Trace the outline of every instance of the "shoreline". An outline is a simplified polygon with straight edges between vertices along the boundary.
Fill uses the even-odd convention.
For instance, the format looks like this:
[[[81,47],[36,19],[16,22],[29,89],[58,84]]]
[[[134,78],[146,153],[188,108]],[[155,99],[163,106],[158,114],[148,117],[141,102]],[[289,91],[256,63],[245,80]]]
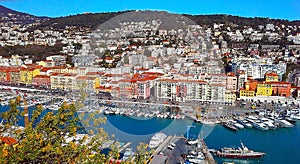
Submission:
[[[84,107],[78,110],[78,113],[94,112],[96,111],[105,115],[110,114],[121,115],[125,116],[149,119],[154,117],[164,119],[183,119],[188,118],[196,122],[208,125],[222,124],[233,120],[244,119],[250,116],[258,117],[259,119],[264,117],[268,108],[270,109],[270,104],[262,104],[267,108],[247,109],[247,107],[239,107],[236,105],[203,104],[201,104],[188,106],[187,103],[183,104],[165,104],[146,102],[140,102],[121,100],[108,100],[93,98],[89,98]],[[79,99],[71,96],[60,96],[57,94],[49,93],[45,92],[41,93],[24,92],[9,90],[2,90],[0,93],[1,106],[8,105],[8,101],[19,96],[25,97],[30,100],[28,107],[31,107],[40,104],[44,105],[44,109],[51,110],[57,110],[63,102],[72,103],[76,102]],[[298,119],[291,119],[297,122],[300,118],[300,110],[295,106],[279,107],[279,110],[271,109],[276,111],[275,114],[279,114],[273,119],[284,119],[290,115],[280,115],[281,113],[285,113],[293,109],[297,109],[297,113],[295,113]],[[3,98],[7,98],[9,100],[3,100]],[[24,104],[19,106],[24,108]]]

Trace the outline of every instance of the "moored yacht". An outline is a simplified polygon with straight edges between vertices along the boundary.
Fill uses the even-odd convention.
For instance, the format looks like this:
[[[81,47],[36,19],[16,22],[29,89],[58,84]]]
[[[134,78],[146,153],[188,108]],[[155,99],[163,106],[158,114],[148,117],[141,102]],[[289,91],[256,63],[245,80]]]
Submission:
[[[243,125],[244,127],[248,128],[252,128],[253,126],[252,125],[248,120],[244,119],[236,119],[236,120],[238,123]]]
[[[218,157],[231,158],[244,159],[255,158],[259,158],[265,155],[265,153],[261,152],[256,152],[252,150],[250,150],[242,143],[241,142],[241,147],[237,148],[230,148],[226,147],[221,149],[221,150],[216,151],[216,153],[215,153]]]
[[[290,118],[298,120],[300,120],[300,114],[299,113],[297,114],[292,114],[291,113]]]
[[[259,120],[257,119],[258,120],[254,120],[248,119],[249,123],[250,121],[254,128],[255,128],[259,130],[269,130],[269,127],[265,124]]]
[[[157,147],[166,139],[167,135],[161,132],[157,133],[151,138],[151,139],[149,143],[149,148],[152,149]]]
[[[282,119],[278,119],[278,120],[281,124],[283,127],[293,127],[294,125],[287,121],[288,120]]]

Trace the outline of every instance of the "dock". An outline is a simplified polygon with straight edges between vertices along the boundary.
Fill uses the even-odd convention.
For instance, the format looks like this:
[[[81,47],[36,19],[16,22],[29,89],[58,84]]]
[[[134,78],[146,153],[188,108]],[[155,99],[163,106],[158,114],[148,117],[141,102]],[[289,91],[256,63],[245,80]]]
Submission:
[[[153,156],[157,155],[158,153],[162,151],[162,149],[164,149],[169,143],[172,139],[173,138],[175,137],[173,136],[168,136],[161,145],[157,148],[153,154]]]
[[[128,147],[132,144],[132,142],[128,142],[122,146],[119,150],[119,153],[126,149]]]
[[[216,163],[212,155],[203,140],[199,140],[197,147],[195,149],[195,145],[191,145],[187,144],[187,139],[183,137],[173,136],[168,136],[164,142],[158,147],[152,155],[152,160],[150,160],[149,164],[165,163],[167,164],[180,163],[184,163],[184,162],[189,160],[187,157],[188,153],[192,151],[198,152],[202,152],[205,157],[205,159],[200,163],[207,164],[216,164]],[[176,146],[172,147],[170,147],[171,144]]]
[[[204,141],[203,139],[202,141],[202,146],[203,146],[202,150],[205,156],[208,163],[209,164],[216,164],[216,161],[214,159],[212,154],[211,153],[210,148],[209,150],[205,142]]]

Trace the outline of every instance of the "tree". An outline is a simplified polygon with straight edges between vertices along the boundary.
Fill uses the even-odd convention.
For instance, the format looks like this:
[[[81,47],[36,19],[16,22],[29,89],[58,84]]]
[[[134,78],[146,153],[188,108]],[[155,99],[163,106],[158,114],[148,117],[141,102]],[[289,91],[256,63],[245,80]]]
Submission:
[[[43,115],[43,109],[41,105],[37,106],[36,110],[33,111],[28,126],[23,129],[19,129],[11,130],[12,125],[16,124],[18,116],[24,115],[24,113],[17,109],[20,100],[10,101],[10,109],[6,112],[0,113],[5,125],[0,127],[0,135],[4,132],[11,131],[13,136],[19,143],[12,145],[0,144],[0,163],[107,163],[112,159],[117,159],[120,157],[119,152],[120,144],[117,142],[111,145],[111,151],[106,155],[101,153],[101,148],[104,143],[110,140],[109,135],[101,128],[91,128],[104,123],[105,123],[106,119],[99,116],[97,112],[82,116],[77,115],[76,110],[76,104],[71,104],[63,103],[57,112],[49,112]],[[143,145],[138,148],[139,158],[136,158],[140,161],[145,161],[145,154],[147,154],[145,145]],[[78,134],[84,130],[88,130],[89,130],[90,134]],[[85,117],[86,122],[78,120],[81,117]],[[82,124],[88,125],[83,129]],[[135,164],[140,162],[131,162]],[[92,123],[88,122],[92,119]]]
[[[147,150],[148,144],[142,143],[140,143],[137,147],[136,157],[135,160],[136,158],[135,162],[139,164],[142,164],[147,162],[147,158],[149,154],[148,154]]]

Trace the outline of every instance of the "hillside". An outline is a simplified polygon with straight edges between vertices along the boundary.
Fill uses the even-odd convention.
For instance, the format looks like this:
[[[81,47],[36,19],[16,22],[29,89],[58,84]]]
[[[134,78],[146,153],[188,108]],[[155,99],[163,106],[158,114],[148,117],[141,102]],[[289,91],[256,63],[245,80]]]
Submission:
[[[257,25],[262,25],[270,23],[277,25],[279,24],[292,25],[300,25],[300,21],[290,21],[282,19],[274,19],[258,17],[253,18],[249,18],[236,16],[220,14],[212,15],[187,15],[185,14],[183,15],[193,20],[194,21],[198,24],[212,25],[215,23],[231,24],[229,23],[237,24],[243,26],[248,26],[257,27]]]
[[[0,6],[0,23],[17,24],[29,24],[41,22],[46,20],[50,18],[47,17],[39,17],[35,16],[25,13],[20,12],[13,10],[12,10],[1,5]]]
[[[84,14],[72,15],[64,17],[53,18],[43,22],[38,26],[38,28],[43,29],[63,29],[67,26],[87,27],[88,28],[94,29],[96,28],[103,23],[111,18],[121,14],[125,12],[113,12],[111,13],[92,13]]]
[[[103,13],[92,13],[72,15],[64,17],[51,18],[45,17],[39,17],[24,13],[12,10],[1,5],[0,6],[0,23],[26,24],[37,23],[41,24],[35,28],[46,29],[63,29],[67,26],[85,27],[95,29],[102,24],[108,20],[114,17],[122,14],[132,12],[130,11],[111,12]],[[254,18],[250,18],[228,15],[221,14],[209,15],[192,15],[185,14],[181,15],[190,19],[200,25],[213,25],[214,23],[233,24],[237,24],[241,26],[250,26],[255,28],[259,25],[262,25],[270,23],[277,25],[281,24],[288,25],[295,25],[300,26],[300,21],[291,21],[280,19],[273,19],[256,17]],[[162,15],[165,12],[161,12]]]
[[[270,23],[277,25],[279,24],[290,25],[295,25],[300,26],[300,21],[291,21],[280,19],[273,19],[256,17],[254,18],[250,18],[228,15],[221,14],[211,15],[191,15],[183,14],[183,16],[187,17],[195,22],[200,25],[213,25],[214,23],[233,24],[237,24],[241,26],[250,26],[255,28],[259,25],[264,25]],[[131,11],[123,11],[121,12],[98,13],[81,14],[68,16],[65,17],[53,18],[41,23],[40,28],[64,29],[65,26],[87,27],[92,29],[96,29],[100,25],[106,21],[118,15],[126,13]]]

